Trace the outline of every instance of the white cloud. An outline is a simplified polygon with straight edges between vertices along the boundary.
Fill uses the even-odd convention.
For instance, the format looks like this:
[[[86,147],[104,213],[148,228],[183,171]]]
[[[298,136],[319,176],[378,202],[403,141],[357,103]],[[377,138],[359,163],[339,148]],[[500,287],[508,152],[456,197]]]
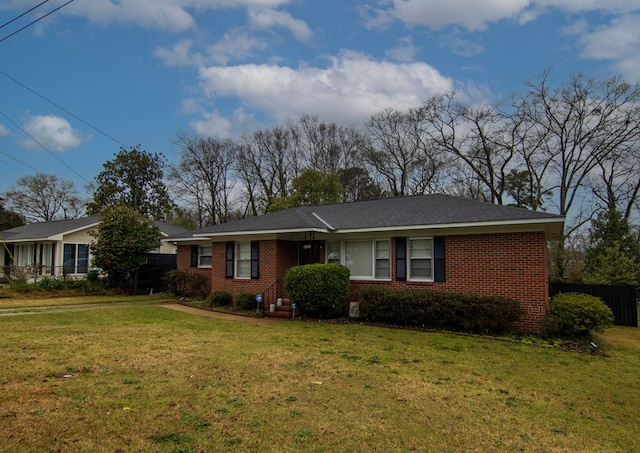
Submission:
[[[399,40],[398,45],[394,48],[386,52],[387,56],[396,61],[401,62],[411,62],[415,60],[415,57],[418,52],[418,48],[414,45],[411,36],[407,36]]]
[[[455,24],[462,26],[469,30],[480,30],[485,28],[488,23],[498,21],[505,18],[514,18],[524,11],[529,4],[530,0],[478,0],[471,2],[467,0],[448,0],[444,2],[437,0],[393,0],[393,6],[390,10],[382,11],[383,15],[390,14],[408,25],[423,25],[435,28]]]
[[[194,55],[192,55],[192,41],[188,39],[184,39],[177,42],[170,48],[165,48],[161,47],[154,49],[153,54],[157,57],[162,60],[165,65],[170,66],[189,66],[194,64]]]
[[[576,0],[534,0],[531,3],[540,8],[553,8],[560,9],[571,12],[599,11],[611,14],[622,14],[632,12],[640,8],[640,0]]]
[[[249,8],[249,15],[250,23],[255,27],[263,29],[269,29],[279,27],[287,29],[300,41],[306,42],[312,38],[312,33],[306,23],[300,20],[293,18],[289,13],[272,9],[260,8]]]
[[[29,138],[22,140],[23,146],[32,149],[41,149],[39,145],[40,144],[50,150],[62,152],[68,149],[75,148],[86,141],[78,130],[72,128],[69,122],[63,118],[52,115],[37,115],[29,118],[22,127],[37,143]]]
[[[264,41],[251,36],[247,33],[241,30],[233,30],[224,34],[222,39],[215,43],[207,47],[208,61],[218,64],[226,64],[232,60],[241,60],[249,58],[253,56],[255,50],[264,50],[268,44]]]
[[[253,116],[249,114],[242,109],[235,109],[231,120],[226,118],[217,111],[209,112],[203,112],[200,119],[191,121],[190,125],[195,132],[200,136],[206,137],[227,138],[237,136],[240,132],[256,128],[257,124]]]
[[[612,15],[625,14],[640,10],[640,0],[484,0],[478,0],[471,2],[467,0],[448,0],[444,2],[437,0],[388,0],[389,7],[367,12],[369,16],[367,22],[370,27],[387,25],[392,17],[410,26],[425,26],[433,28],[439,28],[451,25],[457,25],[473,31],[485,29],[489,23],[493,23],[506,19],[513,19],[523,24],[534,20],[543,14],[558,10],[573,13],[598,12]]]
[[[2,124],[0,122],[0,136],[5,136],[9,134],[9,130]]]
[[[135,24],[149,28],[155,28],[173,32],[179,32],[196,28],[196,21],[190,10],[197,12],[212,10],[235,8],[276,8],[289,4],[292,0],[90,0],[92,1],[75,2],[60,10],[58,14],[86,17],[91,22],[104,25],[112,23],[129,24]],[[25,9],[25,0],[9,0],[0,5],[0,10],[13,10],[21,12]],[[55,15],[51,18],[55,21]]]
[[[316,114],[320,117],[347,124],[360,124],[373,114],[387,108],[405,109],[419,105],[432,95],[453,89],[453,82],[425,63],[415,63],[397,64],[372,60],[361,54],[353,52],[345,52],[330,60],[330,65],[325,68],[303,66],[296,69],[282,66],[264,64],[260,65],[252,64],[225,67],[215,66],[200,69],[203,93],[212,100],[218,97],[237,97],[244,108],[263,112],[275,120],[280,121],[305,114]]]
[[[187,39],[180,40],[168,48],[161,47],[154,49],[153,53],[158,58],[167,66],[176,66],[180,67],[193,66],[202,66],[208,64],[218,64],[225,65],[232,61],[240,61],[253,57],[256,50],[262,50],[268,47],[266,42],[250,35],[244,31],[239,29],[235,29],[225,33],[219,41],[206,46],[200,50],[195,49],[194,41]]]
[[[443,34],[440,38],[440,45],[450,48],[455,54],[465,57],[472,57],[484,52],[484,45],[477,40],[466,39],[462,33],[456,28],[450,33]]]
[[[585,58],[605,60],[611,60],[615,70],[628,79],[634,81],[640,81],[640,15],[628,15],[614,19],[607,25],[585,33],[580,40],[582,47],[581,56]]]

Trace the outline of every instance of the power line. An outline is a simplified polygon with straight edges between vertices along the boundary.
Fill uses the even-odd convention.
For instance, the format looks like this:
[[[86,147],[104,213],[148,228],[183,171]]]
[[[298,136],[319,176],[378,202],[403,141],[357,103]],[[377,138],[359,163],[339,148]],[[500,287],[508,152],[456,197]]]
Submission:
[[[16,17],[1,25],[0,24],[0,29],[3,28],[8,25],[21,18],[27,14],[33,11],[49,1],[51,0],[44,0],[44,1],[28,10]]]
[[[0,164],[1,164],[18,172],[23,174],[27,174],[12,165],[2,160],[0,160]]]
[[[127,148],[125,144],[120,141],[112,136],[86,121],[76,115],[33,89],[27,86],[13,77],[4,72],[5,71],[0,70],[0,74],[35,95],[69,115],[92,129],[97,132],[116,143],[122,147]]]
[[[3,116],[17,128],[21,131],[34,142],[53,157],[70,170],[76,175],[86,182],[87,184],[91,184],[91,182],[87,180],[84,176],[79,173],[69,165],[51,151],[21,127],[5,114],[1,111],[0,114]]]
[[[67,2],[54,9],[48,13],[42,16],[26,25],[12,33],[0,39],[0,43],[22,31],[52,14],[66,6],[76,0],[68,0]]]
[[[18,163],[37,172],[41,172],[38,169],[31,165],[16,158],[5,152],[1,150],[0,149],[0,154],[2,154],[8,157]],[[11,166],[6,163],[4,163],[8,166]],[[10,167],[14,169],[16,168],[12,167]]]

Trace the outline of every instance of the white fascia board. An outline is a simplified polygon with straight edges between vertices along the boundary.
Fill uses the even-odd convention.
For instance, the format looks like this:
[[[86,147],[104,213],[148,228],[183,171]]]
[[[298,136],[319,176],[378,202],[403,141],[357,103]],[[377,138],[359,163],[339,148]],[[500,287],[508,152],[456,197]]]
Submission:
[[[249,236],[268,235],[309,232],[320,233],[329,233],[330,231],[326,229],[314,228],[299,228],[295,229],[267,230],[239,231],[235,231],[215,233],[206,233],[194,234],[191,239],[224,237],[233,236]]]
[[[513,220],[505,221],[483,222],[453,223],[447,224],[417,225],[404,226],[402,225],[387,227],[351,229],[345,229],[337,230],[333,233],[342,234],[351,234],[356,233],[379,232],[403,231],[426,230],[458,229],[481,228],[502,227],[519,226],[550,226],[564,223],[564,219],[525,219],[523,220]]]
[[[7,244],[20,243],[31,243],[49,241],[55,242],[57,240],[46,237],[44,238],[38,238],[16,239],[4,239],[0,238],[0,242],[9,243]]]

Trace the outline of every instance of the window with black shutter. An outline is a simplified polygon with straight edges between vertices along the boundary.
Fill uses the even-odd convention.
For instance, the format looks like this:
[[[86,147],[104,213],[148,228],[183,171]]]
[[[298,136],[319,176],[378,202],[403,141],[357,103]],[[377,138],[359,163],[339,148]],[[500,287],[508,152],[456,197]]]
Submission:
[[[407,267],[406,260],[406,238],[396,238],[395,242],[396,244],[396,281],[406,281],[406,271]]]
[[[191,245],[191,259],[190,266],[193,267],[197,267],[198,265],[198,260],[199,246],[197,245]]]
[[[434,237],[434,281],[439,282],[446,282],[445,250],[445,237]]]
[[[251,241],[251,279],[259,279],[259,241]]]
[[[234,278],[234,262],[235,242],[226,242],[226,267],[225,278]]]

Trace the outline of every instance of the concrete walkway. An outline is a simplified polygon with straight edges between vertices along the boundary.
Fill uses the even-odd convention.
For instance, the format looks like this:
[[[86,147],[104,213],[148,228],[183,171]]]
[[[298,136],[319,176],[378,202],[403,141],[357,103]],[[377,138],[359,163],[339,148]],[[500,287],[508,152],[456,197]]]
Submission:
[[[196,315],[220,319],[244,322],[265,325],[272,324],[283,320],[278,318],[256,317],[225,313],[202,309],[179,304],[163,304],[158,306],[181,312]]]

